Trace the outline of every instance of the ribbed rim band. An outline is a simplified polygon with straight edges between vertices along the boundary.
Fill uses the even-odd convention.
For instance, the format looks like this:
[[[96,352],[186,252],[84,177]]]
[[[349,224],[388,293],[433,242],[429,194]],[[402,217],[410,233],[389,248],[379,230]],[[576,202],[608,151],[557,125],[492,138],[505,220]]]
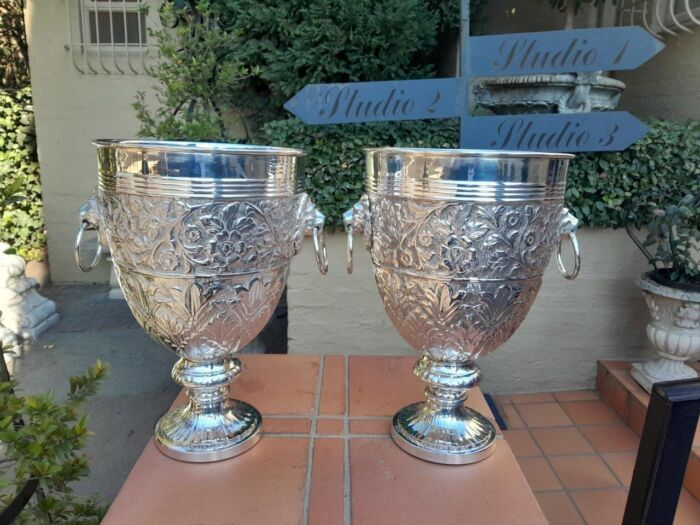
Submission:
[[[191,198],[234,198],[257,197],[291,197],[304,191],[302,181],[296,178],[264,179],[193,179],[170,177],[154,177],[146,175],[135,174],[119,175],[99,176],[98,186],[100,190],[112,193],[151,196]]]
[[[366,180],[366,188],[369,193],[377,195],[433,200],[495,202],[505,201],[509,202],[526,201],[560,200],[564,199],[565,182],[547,185],[531,183],[495,182],[463,181],[425,180],[391,178],[368,176]]]

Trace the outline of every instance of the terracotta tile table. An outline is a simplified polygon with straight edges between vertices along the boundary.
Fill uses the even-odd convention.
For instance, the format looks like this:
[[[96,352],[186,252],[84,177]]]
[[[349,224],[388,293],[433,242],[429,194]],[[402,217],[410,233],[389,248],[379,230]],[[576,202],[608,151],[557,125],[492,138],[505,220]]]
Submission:
[[[481,463],[465,466],[443,466],[420,461],[397,448],[388,435],[391,415],[402,406],[422,398],[423,385],[411,372],[414,357],[337,356],[262,356],[243,356],[244,369],[231,394],[254,404],[263,413],[266,436],[251,451],[230,460],[206,464],[186,464],[162,456],[150,441],[125,483],[102,524],[109,525],[255,525],[300,524],[341,525],[430,523],[441,524],[543,524],[547,523],[506,440],[498,439],[496,453]],[[487,414],[491,414],[480,391],[472,392],[468,404]]]

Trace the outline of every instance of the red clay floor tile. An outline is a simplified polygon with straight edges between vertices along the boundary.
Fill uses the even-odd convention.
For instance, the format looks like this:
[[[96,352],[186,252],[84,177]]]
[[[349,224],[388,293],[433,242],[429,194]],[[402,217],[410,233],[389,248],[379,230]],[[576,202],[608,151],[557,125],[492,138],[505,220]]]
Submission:
[[[319,413],[321,416],[326,415],[333,415],[340,416],[345,414],[345,356],[334,355],[324,356],[324,369],[323,373],[321,394],[319,406]]]
[[[239,377],[232,383],[231,396],[245,401],[256,407],[263,414],[290,415],[311,415],[317,388],[317,377],[320,364],[320,356],[257,355],[242,355],[243,370]]]
[[[311,420],[307,418],[281,418],[263,417],[263,429],[266,434],[309,434],[311,427]]]
[[[555,492],[541,492],[535,494],[542,510],[547,518],[550,525],[585,525],[583,519],[572,501],[566,491],[559,491]]]
[[[594,453],[593,449],[577,427],[571,426],[569,427],[547,428],[536,428],[531,430],[532,435],[546,456]]]
[[[365,356],[349,356],[349,412],[351,416],[391,416],[405,405],[424,400],[424,394],[425,384],[412,373],[417,358],[411,357]]]
[[[349,422],[349,428],[351,435],[372,435],[372,434],[389,436],[391,429],[391,418],[385,418],[381,419],[351,419]]]
[[[314,445],[312,475],[308,521],[309,525],[319,525],[342,524],[344,520],[344,451],[345,443],[344,439],[325,438],[315,439]]]
[[[620,424],[608,425],[583,426],[579,427],[581,431],[594,448],[599,452],[613,452],[636,451],[639,444],[639,437],[622,422]]]
[[[151,440],[112,505],[102,525],[150,525],[166,523],[170,525],[190,525],[202,522],[205,515],[207,523],[231,523],[232,510],[235,506],[236,525],[257,525],[262,524],[297,525],[303,521],[303,507],[307,462],[308,439],[304,437],[282,437],[266,436],[252,449],[232,460],[201,464],[181,462],[166,457],[158,451]],[[164,480],[186,480],[186,482],[164,482]],[[186,502],[176,506],[172,502]],[[225,502],[236,502],[232,506]]]
[[[576,489],[595,489],[615,487],[619,486],[617,479],[602,459],[597,455],[575,455],[573,456],[558,456],[549,458],[551,465],[564,486],[567,490]]]
[[[517,406],[517,410],[526,424],[530,428],[564,426],[573,424],[571,420],[558,403],[540,403],[536,404],[525,404]]]
[[[525,425],[516,408],[512,405],[504,405],[497,407],[508,429],[517,429],[524,428]]]
[[[542,457],[537,457],[533,458],[519,458],[518,461],[522,471],[526,478],[530,487],[534,492],[543,491],[560,490],[562,486],[546,459]]]
[[[571,496],[580,512],[586,521],[587,525],[620,525],[623,515],[627,497],[627,493],[625,489],[613,489],[609,490],[596,490],[572,492]]]
[[[522,475],[506,443],[500,440],[495,451],[488,459],[468,466],[448,467],[423,461],[404,453],[390,439],[372,438],[358,438],[350,440],[351,480],[351,512],[353,525],[376,525],[380,523],[431,523],[460,524],[474,522],[476,517],[488,514],[490,523],[507,524],[545,524],[545,520],[533,495],[523,482]]]
[[[587,425],[611,423],[615,423],[620,421],[619,417],[608,407],[602,401],[596,400],[595,401],[565,402],[561,404],[576,425]]]
[[[322,435],[339,435],[343,434],[344,430],[344,423],[342,419],[318,419],[316,426],[316,433]]]
[[[541,456],[540,450],[527,429],[516,429],[512,430],[507,430],[503,432],[504,436],[513,452],[517,458],[528,457]]]
[[[603,459],[608,465],[623,485],[629,487],[631,480],[637,454],[636,452],[621,452],[617,453],[606,453],[602,454]]]

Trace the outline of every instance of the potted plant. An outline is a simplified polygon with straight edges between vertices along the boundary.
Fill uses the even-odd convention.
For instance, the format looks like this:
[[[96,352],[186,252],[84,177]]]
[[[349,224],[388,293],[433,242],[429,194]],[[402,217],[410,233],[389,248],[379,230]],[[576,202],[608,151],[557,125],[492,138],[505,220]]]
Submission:
[[[611,110],[615,109],[626,86],[623,82],[603,75],[599,71],[583,73],[540,74],[483,79],[474,88],[476,104],[497,114],[553,113],[576,113]],[[573,29],[575,16],[587,3],[596,7],[602,4],[603,0],[549,0],[549,4],[552,9],[566,14],[563,30]]]
[[[700,185],[696,183],[671,194],[651,194],[650,199],[635,199],[628,208],[626,229],[632,239],[648,260],[652,269],[639,277],[636,282],[642,290],[652,319],[647,326],[647,335],[658,355],[657,359],[632,365],[631,375],[649,393],[653,384],[657,382],[697,377],[698,373],[684,362],[697,356],[700,350]],[[641,226],[641,219],[646,221],[647,237],[641,242],[632,229],[632,225]]]

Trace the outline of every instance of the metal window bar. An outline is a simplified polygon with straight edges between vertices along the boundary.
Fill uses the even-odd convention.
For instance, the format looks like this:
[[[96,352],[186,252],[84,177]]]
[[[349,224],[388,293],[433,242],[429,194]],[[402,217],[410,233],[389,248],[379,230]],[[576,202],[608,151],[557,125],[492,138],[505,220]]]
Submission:
[[[683,484],[684,477],[700,412],[700,378],[686,380],[658,383],[653,386],[634,469],[622,525],[672,525]]]
[[[634,25],[641,22],[648,31],[658,38],[662,38],[666,35],[679,36],[684,33],[693,33],[693,26],[700,26],[700,20],[697,14],[700,8],[691,6],[690,0],[632,0],[628,1],[622,0],[618,7],[617,26]]]
[[[70,43],[67,47],[71,54],[74,67],[82,74],[145,74],[148,66],[147,60],[149,48],[153,46],[147,40],[147,27],[153,19],[142,12],[145,5],[153,4],[154,0],[67,0],[67,18],[69,27]]]

